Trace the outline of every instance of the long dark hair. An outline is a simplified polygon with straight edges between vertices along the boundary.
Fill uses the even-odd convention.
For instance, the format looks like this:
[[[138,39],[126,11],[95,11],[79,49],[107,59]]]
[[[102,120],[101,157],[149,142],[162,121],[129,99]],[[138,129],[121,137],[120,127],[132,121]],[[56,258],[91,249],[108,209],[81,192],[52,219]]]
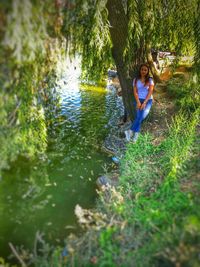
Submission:
[[[141,78],[141,68],[145,66],[148,70],[148,72],[145,77],[145,84],[146,86],[149,82],[150,74],[149,75],[150,70],[149,65],[145,63],[144,63],[140,65],[137,76],[136,75],[135,83],[136,85],[137,80]]]

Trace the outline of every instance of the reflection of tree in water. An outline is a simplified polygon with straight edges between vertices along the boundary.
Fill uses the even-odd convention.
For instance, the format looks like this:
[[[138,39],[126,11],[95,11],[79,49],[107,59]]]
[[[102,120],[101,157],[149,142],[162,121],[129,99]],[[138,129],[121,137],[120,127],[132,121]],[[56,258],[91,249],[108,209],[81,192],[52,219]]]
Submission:
[[[85,116],[81,116],[79,127],[80,131],[85,138],[85,142],[87,142],[89,146],[93,144],[97,144],[99,140],[101,140],[105,133],[105,124],[107,123],[107,119],[105,116],[106,107],[105,104],[105,92],[97,93],[99,92],[91,92],[81,91],[82,98],[81,103],[81,110],[83,111],[84,115]]]

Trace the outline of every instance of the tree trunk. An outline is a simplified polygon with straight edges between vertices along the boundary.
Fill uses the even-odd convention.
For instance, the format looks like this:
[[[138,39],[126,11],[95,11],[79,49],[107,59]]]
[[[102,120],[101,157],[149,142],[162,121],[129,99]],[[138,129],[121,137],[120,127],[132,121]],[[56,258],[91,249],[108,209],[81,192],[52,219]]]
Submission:
[[[147,44],[146,47],[146,51],[147,61],[150,67],[151,72],[153,76],[155,83],[159,82],[160,83],[162,82],[160,78],[159,72],[158,71],[155,66],[152,56],[151,52],[151,48],[149,44]]]
[[[113,44],[112,51],[113,58],[115,62],[120,83],[122,90],[122,95],[123,101],[125,108],[128,113],[129,117],[133,120],[134,115],[133,96],[133,92],[132,79],[129,75],[129,71],[123,56],[124,51],[128,34],[128,21],[121,0],[108,0],[106,5],[108,12],[108,19],[110,23],[110,31],[112,43]]]

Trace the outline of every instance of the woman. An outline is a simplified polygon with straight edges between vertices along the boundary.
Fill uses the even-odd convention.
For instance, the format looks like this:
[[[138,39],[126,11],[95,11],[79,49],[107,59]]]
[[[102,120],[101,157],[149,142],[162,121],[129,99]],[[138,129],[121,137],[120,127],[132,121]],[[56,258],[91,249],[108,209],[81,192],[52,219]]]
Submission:
[[[153,96],[152,96],[154,85],[153,79],[149,77],[149,66],[146,64],[142,64],[139,69],[139,73],[138,77],[135,78],[133,82],[133,90],[135,99],[136,113],[136,117],[130,129],[126,131],[125,132],[126,137],[127,141],[133,140],[131,141],[135,142],[137,142],[136,141],[140,132],[141,124],[142,122],[147,116],[148,115],[152,105]]]

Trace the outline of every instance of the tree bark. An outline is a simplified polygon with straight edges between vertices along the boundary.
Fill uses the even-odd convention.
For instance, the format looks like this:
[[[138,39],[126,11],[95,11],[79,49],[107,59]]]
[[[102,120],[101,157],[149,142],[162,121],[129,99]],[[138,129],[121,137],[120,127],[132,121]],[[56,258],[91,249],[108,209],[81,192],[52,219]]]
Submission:
[[[128,114],[132,121],[134,117],[133,94],[132,79],[129,75],[129,71],[123,56],[124,51],[128,34],[128,20],[126,16],[124,8],[121,0],[108,0],[106,5],[108,12],[108,18],[110,25],[110,33],[113,46],[112,51],[113,58],[115,62],[120,83],[122,90],[122,95],[123,101],[125,108]]]
[[[147,61],[150,67],[151,72],[153,76],[153,78],[156,84],[157,82],[161,83],[163,81],[160,78],[160,77],[159,73],[154,64],[153,58],[152,57],[150,44],[149,46],[147,43],[146,47],[146,51]]]

